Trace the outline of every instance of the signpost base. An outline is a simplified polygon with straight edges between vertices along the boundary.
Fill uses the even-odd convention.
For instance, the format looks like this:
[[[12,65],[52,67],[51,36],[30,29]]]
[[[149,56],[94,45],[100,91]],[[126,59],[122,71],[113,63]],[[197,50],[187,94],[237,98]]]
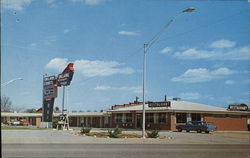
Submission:
[[[39,128],[53,128],[52,122],[41,122],[39,126]]]
[[[59,116],[60,120],[58,122],[57,126],[57,130],[69,130],[69,122],[68,115],[66,114],[62,114]]]

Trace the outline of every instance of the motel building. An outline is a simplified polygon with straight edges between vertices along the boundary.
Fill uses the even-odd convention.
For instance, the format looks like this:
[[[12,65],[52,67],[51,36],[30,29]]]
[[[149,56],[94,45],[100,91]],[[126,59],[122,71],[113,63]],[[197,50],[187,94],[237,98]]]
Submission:
[[[189,121],[206,121],[214,123],[217,127],[217,131],[247,131],[250,123],[250,111],[239,111],[239,109],[231,109],[219,107],[196,103],[191,102],[183,101],[179,98],[175,98],[169,101],[165,100],[160,102],[146,102],[145,106],[146,118],[145,116],[146,124],[146,129],[152,129],[167,130],[176,131],[176,125],[183,124]],[[118,105],[112,106],[111,110],[100,112],[80,112],[68,113],[70,127],[79,127],[88,126],[96,128],[112,128],[116,127],[132,129],[142,129],[142,102],[138,102],[138,100],[136,100],[128,104]],[[42,113],[9,113],[1,112],[1,123],[5,123],[14,120],[24,120],[29,121],[30,125],[37,126],[39,127],[42,119]],[[59,118],[59,113],[54,113],[53,116],[55,118]]]
[[[186,122],[190,121],[205,121],[214,123],[219,131],[248,131],[248,124],[250,124],[250,111],[242,111],[230,110],[226,108],[219,107],[183,101],[179,98],[174,98],[170,101],[154,102],[147,102],[145,105],[145,123],[146,129],[152,129],[167,130],[176,131],[176,125],[188,123]],[[142,103],[136,101],[132,103],[121,105],[116,105],[111,108],[113,109],[109,111],[111,114],[111,126],[114,127],[118,126],[122,128],[132,128],[136,129],[138,128],[142,128]]]

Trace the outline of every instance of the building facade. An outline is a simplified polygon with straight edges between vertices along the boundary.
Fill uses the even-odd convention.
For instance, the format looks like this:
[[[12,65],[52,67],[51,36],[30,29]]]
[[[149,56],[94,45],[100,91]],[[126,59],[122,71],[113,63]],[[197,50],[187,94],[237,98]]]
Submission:
[[[176,125],[188,123],[186,122],[190,121],[206,121],[211,122],[217,126],[217,130],[222,131],[247,131],[249,127],[250,123],[250,111],[241,111],[231,110],[224,108],[201,104],[183,101],[177,98],[170,101],[154,102],[147,102],[145,105],[145,109],[146,115],[145,119],[146,123],[146,129],[150,129],[169,130],[176,131]],[[114,105],[111,110],[102,112],[82,112],[70,113],[68,114],[69,120],[69,125],[72,127],[79,127],[88,126],[96,128],[113,128],[117,126],[121,128],[140,129],[142,128],[142,103],[137,101],[132,102],[132,103],[120,105]],[[1,112],[1,123],[5,123],[9,122],[13,120],[24,120],[29,121],[30,125],[39,126],[42,119],[42,113],[5,113]],[[54,113],[53,116],[55,118],[59,118],[59,113]]]
[[[171,101],[153,102],[147,102],[145,105],[145,128],[148,129],[170,130],[175,131],[176,129],[176,125],[188,123],[186,122],[191,121],[206,121],[211,122],[217,126],[217,130],[222,131],[247,131],[249,127],[250,117],[250,111],[234,111],[224,108],[195,103],[183,101],[179,99],[175,99]],[[142,103],[138,103],[137,105],[131,103],[122,105],[116,105],[109,111],[111,114],[111,127],[115,127],[118,126],[122,128],[141,128],[142,124]],[[131,106],[128,105],[131,104]]]

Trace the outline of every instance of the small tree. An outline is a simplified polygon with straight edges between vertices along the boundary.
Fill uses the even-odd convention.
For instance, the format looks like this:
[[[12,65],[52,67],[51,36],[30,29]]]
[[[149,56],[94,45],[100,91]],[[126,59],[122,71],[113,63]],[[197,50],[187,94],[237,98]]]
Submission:
[[[29,113],[36,113],[36,109],[32,108],[30,109],[28,109],[24,112]]]
[[[84,127],[81,129],[81,133],[86,134],[84,133],[89,133],[90,132],[92,128],[90,127]]]
[[[113,130],[110,130],[108,131],[109,135],[109,137],[114,138],[118,138],[118,134],[121,134],[122,133],[122,129],[121,129],[117,127]]]
[[[154,130],[150,132],[147,132],[147,137],[150,138],[155,138],[159,137],[159,130]]]
[[[54,110],[54,112],[58,112],[59,114],[60,110],[59,107],[55,107]]]
[[[12,108],[12,103],[9,97],[3,96],[1,96],[1,111],[6,112],[10,112]]]

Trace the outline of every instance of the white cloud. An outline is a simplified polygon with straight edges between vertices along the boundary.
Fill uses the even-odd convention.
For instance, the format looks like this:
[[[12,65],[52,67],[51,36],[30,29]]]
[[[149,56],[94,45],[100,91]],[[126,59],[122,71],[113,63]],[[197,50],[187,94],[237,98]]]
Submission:
[[[212,50],[198,50],[195,48],[188,49],[181,52],[177,52],[173,55],[176,57],[182,59],[203,59],[222,60],[249,60],[250,54],[250,45],[246,46],[237,48],[233,48],[229,50],[220,50],[216,49]]]
[[[50,61],[49,62],[45,67],[48,69],[51,69],[56,70],[60,72],[63,71],[66,66],[67,66],[68,60],[67,58],[55,58]]]
[[[31,43],[30,46],[32,47],[36,47],[37,45],[37,43]]]
[[[189,100],[196,100],[201,98],[201,94],[200,94],[196,92],[195,93],[191,92],[187,92],[185,93],[181,93],[180,96],[181,98]]]
[[[231,85],[234,84],[234,81],[232,80],[227,80],[226,79],[225,84]]]
[[[94,90],[105,91],[117,90],[122,91],[129,91],[133,93],[140,93],[142,92],[142,88],[141,86],[137,86],[127,87],[128,86],[118,87],[104,86],[98,86],[94,88],[96,89]]]
[[[166,47],[160,51],[162,52],[160,53],[165,54],[169,52],[172,51],[172,48],[168,47]]]
[[[175,57],[185,59],[200,59],[209,58],[213,56],[214,56],[215,53],[203,50],[197,50],[196,48],[192,48],[187,50],[186,50],[182,52],[178,52],[174,54]]]
[[[108,0],[70,0],[73,2],[82,2],[86,4],[87,5],[97,5],[106,1]]]
[[[65,30],[64,28],[63,33],[67,33],[71,31],[72,30],[66,29]]]
[[[107,76],[117,74],[130,74],[134,73],[134,70],[131,68],[121,66],[124,65],[114,61],[106,61],[92,60],[88,60],[80,59],[82,60],[78,60],[74,61],[75,72],[77,72],[87,77],[102,76]],[[67,58],[53,58],[46,66],[46,68],[56,70],[60,72],[61,71],[67,66],[68,60]]]
[[[73,63],[75,63],[75,67],[76,71],[78,71],[82,74],[87,77],[102,76],[107,76],[115,74],[130,74],[134,73],[134,70],[132,68],[124,67],[120,67],[123,65],[119,63],[114,61],[106,61],[92,60],[94,61],[88,60],[77,60]]]
[[[32,1],[33,0],[1,0],[1,8],[8,10],[12,10],[19,11],[23,10],[25,6],[29,5]]]
[[[171,81],[176,82],[193,83],[206,82],[215,79],[223,78],[225,76],[233,74],[234,72],[227,68],[223,67],[215,70],[211,70],[211,71],[205,68],[192,69],[188,69],[185,73],[177,77],[172,78]]]
[[[134,36],[139,34],[136,32],[123,31],[119,31],[121,32],[118,32],[118,34],[123,35]]]
[[[211,49],[212,48],[227,48],[234,47],[235,46],[235,42],[227,40],[218,40],[213,42],[210,44]]]

